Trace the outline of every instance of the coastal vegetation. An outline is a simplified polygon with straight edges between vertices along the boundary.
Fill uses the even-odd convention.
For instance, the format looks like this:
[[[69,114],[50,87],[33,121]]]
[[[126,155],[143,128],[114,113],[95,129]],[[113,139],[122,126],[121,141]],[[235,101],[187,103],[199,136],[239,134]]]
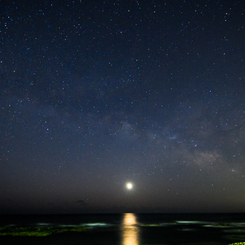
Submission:
[[[4,227],[0,227],[0,236],[34,236],[38,237],[47,236],[57,233],[70,232],[82,232],[86,231],[86,227],[76,226],[63,227],[57,226],[52,226],[46,227],[48,226],[40,227],[29,227],[31,226],[26,227],[8,226],[2,226]]]

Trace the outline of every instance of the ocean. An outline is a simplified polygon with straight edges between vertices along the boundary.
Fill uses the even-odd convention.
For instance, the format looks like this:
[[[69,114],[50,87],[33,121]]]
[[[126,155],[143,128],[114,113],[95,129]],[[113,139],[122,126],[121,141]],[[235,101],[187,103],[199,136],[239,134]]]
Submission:
[[[165,245],[177,244],[190,245],[198,244],[201,245],[230,245],[245,244],[245,214],[168,214],[144,214],[127,213],[123,214],[90,214],[68,215],[4,215],[0,216],[0,245],[20,244],[31,245],[92,245],[106,245]],[[38,236],[38,233],[45,232],[50,232],[49,236]]]

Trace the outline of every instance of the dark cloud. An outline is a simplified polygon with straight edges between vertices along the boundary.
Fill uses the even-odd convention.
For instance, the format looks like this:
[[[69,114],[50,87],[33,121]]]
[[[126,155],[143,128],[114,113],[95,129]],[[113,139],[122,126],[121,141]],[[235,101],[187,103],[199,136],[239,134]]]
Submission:
[[[77,204],[81,206],[87,206],[88,204],[83,200],[79,200],[75,202],[77,203]]]

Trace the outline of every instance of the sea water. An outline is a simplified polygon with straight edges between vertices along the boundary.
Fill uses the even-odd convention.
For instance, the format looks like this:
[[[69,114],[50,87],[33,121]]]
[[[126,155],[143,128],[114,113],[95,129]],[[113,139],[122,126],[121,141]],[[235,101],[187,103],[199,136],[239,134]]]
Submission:
[[[202,245],[207,244],[214,245],[245,244],[245,214],[140,214],[127,213],[123,214],[91,214],[69,215],[6,215],[0,216],[0,226],[23,227],[48,227],[52,226],[65,227],[83,227],[87,230],[83,232],[69,232],[55,234],[45,237],[24,237],[0,236],[0,244],[28,244],[63,245],[67,244],[72,245],[108,244],[133,245],[151,245],[190,244],[197,244]]]

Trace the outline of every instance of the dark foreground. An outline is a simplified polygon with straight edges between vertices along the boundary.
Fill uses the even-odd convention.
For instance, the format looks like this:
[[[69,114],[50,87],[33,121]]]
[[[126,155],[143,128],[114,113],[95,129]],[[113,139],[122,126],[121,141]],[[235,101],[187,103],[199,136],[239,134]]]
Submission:
[[[1,216],[0,245],[22,244],[31,245],[65,245],[100,244],[114,245],[116,244],[127,245],[166,244],[164,245],[177,244],[221,245],[238,244],[245,244],[245,214],[161,214],[108,214],[104,215],[54,216]]]

